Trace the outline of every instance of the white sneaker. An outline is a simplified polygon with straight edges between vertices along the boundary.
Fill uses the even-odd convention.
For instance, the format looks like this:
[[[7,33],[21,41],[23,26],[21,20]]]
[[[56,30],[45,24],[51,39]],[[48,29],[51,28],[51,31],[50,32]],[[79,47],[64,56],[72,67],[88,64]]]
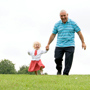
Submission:
[[[41,75],[44,75],[43,71],[42,73],[41,71]]]

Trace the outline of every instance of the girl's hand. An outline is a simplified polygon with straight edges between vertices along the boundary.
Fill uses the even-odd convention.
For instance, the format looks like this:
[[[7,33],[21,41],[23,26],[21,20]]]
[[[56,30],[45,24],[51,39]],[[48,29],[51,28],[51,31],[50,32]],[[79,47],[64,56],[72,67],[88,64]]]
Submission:
[[[30,52],[27,53],[30,55]]]

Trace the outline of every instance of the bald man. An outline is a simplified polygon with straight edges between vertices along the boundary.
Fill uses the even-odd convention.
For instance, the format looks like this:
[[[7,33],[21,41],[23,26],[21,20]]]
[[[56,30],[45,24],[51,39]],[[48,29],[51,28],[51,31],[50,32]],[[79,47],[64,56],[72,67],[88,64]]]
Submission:
[[[57,41],[55,49],[55,54],[54,54],[56,66],[57,71],[57,75],[61,75],[62,70],[62,66],[63,56],[65,53],[65,67],[63,73],[63,75],[69,75],[70,70],[72,65],[74,52],[75,46],[74,37],[75,39],[75,32],[78,34],[82,43],[82,49],[83,47],[85,51],[86,47],[86,45],[84,41],[84,38],[81,32],[81,30],[77,24],[75,22],[68,18],[68,14],[65,10],[61,10],[60,15],[61,20],[56,23],[54,27],[51,35],[49,39],[48,44],[47,43],[46,49],[49,50],[49,47],[51,43],[54,39],[57,33]]]

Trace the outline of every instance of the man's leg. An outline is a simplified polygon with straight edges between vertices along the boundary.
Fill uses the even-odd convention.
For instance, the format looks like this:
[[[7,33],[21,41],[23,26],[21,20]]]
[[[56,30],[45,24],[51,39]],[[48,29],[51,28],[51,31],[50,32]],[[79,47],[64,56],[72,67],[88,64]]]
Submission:
[[[65,50],[65,68],[63,72],[63,75],[68,75],[72,65],[73,57],[74,51],[74,47],[66,47]]]
[[[61,74],[62,68],[62,63],[63,59],[62,58],[64,53],[63,48],[57,47],[56,46],[55,53],[55,57],[56,69],[58,70],[57,74]]]

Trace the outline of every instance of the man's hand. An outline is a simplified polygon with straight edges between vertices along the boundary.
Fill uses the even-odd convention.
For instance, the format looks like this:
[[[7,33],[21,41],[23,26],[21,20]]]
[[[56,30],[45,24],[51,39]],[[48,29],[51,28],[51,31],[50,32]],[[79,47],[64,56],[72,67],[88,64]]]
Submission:
[[[49,50],[49,45],[47,45],[46,48],[46,50]]]
[[[86,44],[84,43],[82,43],[82,49],[83,47],[85,51],[86,49]]]

